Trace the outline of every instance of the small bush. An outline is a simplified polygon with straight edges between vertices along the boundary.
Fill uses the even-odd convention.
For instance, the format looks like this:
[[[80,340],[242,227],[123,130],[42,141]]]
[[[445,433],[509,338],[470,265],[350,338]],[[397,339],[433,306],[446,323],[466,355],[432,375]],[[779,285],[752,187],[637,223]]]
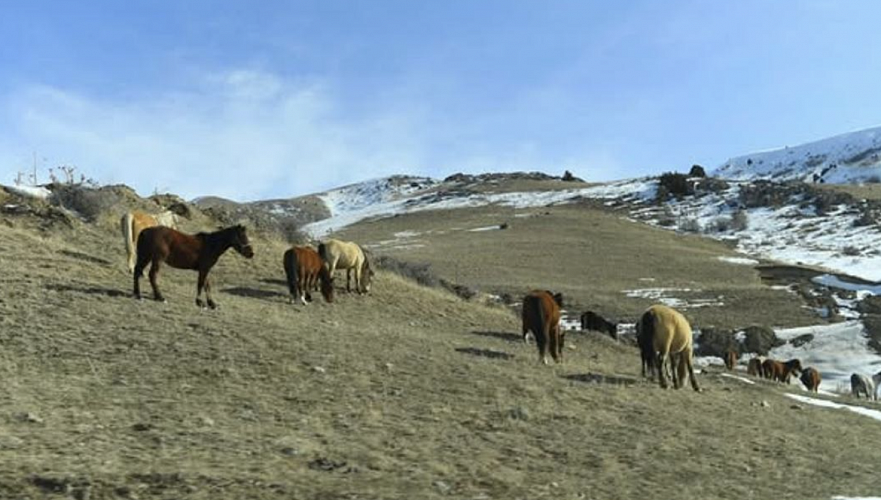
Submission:
[[[729,231],[732,227],[732,218],[725,216],[721,216],[716,218],[706,225],[706,232],[710,233],[717,232],[725,232]]]
[[[423,286],[434,287],[440,286],[441,281],[439,277],[432,272],[430,264],[424,263],[412,263],[404,261],[388,256],[378,256],[374,260],[377,267],[386,270],[415,281]]]
[[[679,221],[678,229],[683,232],[698,233],[701,231],[701,226],[698,220],[694,218],[684,218]]]
[[[746,212],[738,210],[731,215],[730,220],[730,231],[737,232],[744,231],[748,229],[748,217]]]
[[[114,205],[120,201],[119,195],[110,188],[96,188],[67,184],[55,184],[49,201],[53,204],[78,213],[88,221],[93,222],[102,214],[110,210]]]
[[[842,250],[843,255],[848,256],[857,256],[861,255],[861,251],[858,247],[851,245],[845,246]]]
[[[707,176],[704,168],[700,165],[694,163],[691,168],[688,175],[690,177],[699,177],[703,178]]]
[[[685,174],[668,172],[661,175],[659,179],[659,187],[658,191],[659,195],[663,192],[664,198],[671,195],[678,198],[694,194],[693,186]]]

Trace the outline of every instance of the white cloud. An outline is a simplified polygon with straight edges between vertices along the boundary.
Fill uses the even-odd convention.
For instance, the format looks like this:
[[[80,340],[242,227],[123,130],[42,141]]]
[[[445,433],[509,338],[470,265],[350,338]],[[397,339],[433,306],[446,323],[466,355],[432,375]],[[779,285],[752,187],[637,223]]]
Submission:
[[[412,139],[416,117],[397,111],[357,120],[343,118],[339,106],[322,84],[289,84],[270,74],[251,71],[237,71],[206,78],[195,92],[175,92],[123,103],[45,86],[32,86],[6,97],[4,104],[8,128],[0,145],[0,163],[12,178],[16,169],[26,166],[31,150],[49,159],[50,165],[69,163],[100,182],[123,182],[147,195],[155,189],[168,189],[189,197],[211,193],[240,200],[272,195],[283,196],[311,192],[356,180],[420,168],[423,154],[420,142]]]

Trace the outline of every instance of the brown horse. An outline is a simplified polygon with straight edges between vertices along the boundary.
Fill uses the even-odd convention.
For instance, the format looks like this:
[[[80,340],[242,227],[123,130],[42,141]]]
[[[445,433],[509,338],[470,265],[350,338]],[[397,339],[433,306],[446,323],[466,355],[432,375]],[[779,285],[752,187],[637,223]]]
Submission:
[[[738,356],[736,350],[730,349],[725,354],[724,362],[726,367],[729,371],[733,371],[736,365],[738,360]]]
[[[748,363],[747,372],[750,375],[757,376],[761,378],[764,378],[763,362],[765,361],[765,356],[757,356],[750,359]]]
[[[318,251],[332,277],[337,268],[346,270],[346,290],[351,291],[351,279],[354,272],[356,291],[360,294],[369,293],[372,279],[374,272],[371,268],[366,252],[356,243],[332,239],[319,244]]]
[[[310,247],[294,246],[285,252],[283,258],[283,264],[286,275],[288,287],[291,294],[291,303],[297,300],[305,305],[307,301],[312,301],[310,290],[314,289],[316,282],[320,282],[321,292],[327,303],[333,302],[334,297],[333,280],[317,251]]]
[[[223,253],[231,247],[246,258],[252,258],[254,253],[243,225],[236,225],[210,233],[199,233],[195,235],[189,235],[170,228],[160,226],[144,229],[139,236],[137,247],[137,261],[134,271],[134,297],[141,299],[139,280],[147,264],[151,263],[149,277],[156,301],[165,301],[158,287],[157,279],[160,266],[164,262],[174,268],[194,270],[198,271],[196,306],[204,307],[201,297],[204,288],[207,300],[207,306],[213,309],[218,305],[212,300],[208,273]]]
[[[534,290],[524,297],[522,308],[522,334],[525,342],[530,331],[535,338],[539,354],[539,361],[544,364],[548,364],[547,352],[549,348],[552,357],[558,364],[563,362],[563,346],[565,333],[562,329],[560,323],[563,298],[561,293],[554,294],[546,290]]]
[[[674,388],[682,388],[686,374],[690,377],[692,387],[696,391],[700,391],[693,369],[693,336],[691,327],[686,318],[679,312],[665,305],[652,305],[642,316],[639,321],[639,328],[647,343],[656,355],[656,360],[655,364],[658,369],[660,387],[667,389],[665,363],[669,357],[674,377],[673,378]]]
[[[179,219],[178,215],[174,212],[168,211],[153,215],[138,211],[129,212],[122,216],[120,223],[126,251],[128,271],[132,273],[135,267],[136,247],[140,232],[144,229],[158,225],[170,227],[176,229]]]
[[[816,393],[820,384],[821,380],[821,375],[815,368],[810,367],[802,371],[800,378],[801,381],[808,390]]]
[[[766,359],[763,363],[763,370],[765,378],[789,384],[793,373],[799,375],[802,371],[800,360],[794,359],[784,362],[777,361],[772,359]]]

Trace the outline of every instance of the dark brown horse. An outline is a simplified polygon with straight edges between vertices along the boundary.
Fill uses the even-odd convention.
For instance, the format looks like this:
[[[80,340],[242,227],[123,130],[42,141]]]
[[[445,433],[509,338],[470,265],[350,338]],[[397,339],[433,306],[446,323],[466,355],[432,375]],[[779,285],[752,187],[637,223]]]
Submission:
[[[159,226],[144,229],[138,237],[137,252],[137,260],[134,271],[134,297],[141,299],[139,280],[148,263],[152,263],[149,273],[149,277],[156,301],[165,301],[158,287],[157,279],[160,266],[164,262],[174,268],[187,269],[198,271],[197,294],[195,301],[197,306],[204,307],[201,297],[204,288],[208,307],[214,309],[218,305],[212,300],[208,273],[223,253],[231,247],[247,258],[252,258],[254,253],[247,236],[245,226],[237,225],[209,233],[199,233],[195,235],[189,235],[167,227]]]
[[[815,369],[811,367],[807,367],[802,373],[800,377],[801,382],[803,383],[808,390],[816,393],[821,382],[821,376],[819,372]]]
[[[766,359],[763,363],[763,370],[765,378],[789,384],[791,379],[791,374],[799,375],[803,370],[799,359],[793,359],[785,362],[782,362],[770,359]]]
[[[284,253],[283,264],[291,297],[291,302],[297,300],[304,304],[312,300],[310,291],[314,289],[316,282],[320,282],[321,292],[327,302],[333,302],[334,296],[333,280],[317,251],[309,247],[294,246]]]
[[[522,309],[522,332],[524,341],[530,331],[535,338],[539,353],[539,361],[548,365],[547,352],[549,348],[552,357],[558,364],[563,362],[563,346],[565,333],[562,329],[560,323],[563,298],[561,293],[554,294],[546,290],[534,290],[524,298]]]
[[[738,359],[738,355],[735,350],[731,349],[725,353],[724,362],[726,367],[729,371],[733,371],[737,363]]]

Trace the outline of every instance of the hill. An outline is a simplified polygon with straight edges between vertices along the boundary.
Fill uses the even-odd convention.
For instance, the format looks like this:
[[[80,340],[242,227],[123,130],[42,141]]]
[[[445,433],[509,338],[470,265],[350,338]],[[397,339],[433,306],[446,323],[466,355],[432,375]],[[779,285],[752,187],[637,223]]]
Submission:
[[[751,385],[708,368],[699,377],[706,392],[664,391],[640,378],[635,347],[586,332],[568,333],[565,365],[539,366],[534,346],[521,344],[518,318],[506,306],[464,299],[381,270],[369,296],[339,294],[338,302],[288,305],[279,258],[287,244],[273,233],[253,232],[256,256],[251,262],[229,252],[211,273],[220,310],[200,311],[193,304],[195,274],[166,268],[161,276],[168,304],[130,299],[131,278],[125,271],[114,211],[88,222],[62,208],[65,219],[46,219],[54,211],[7,197],[0,219],[0,367],[4,382],[0,398],[0,492],[2,498],[631,498],[663,491],[666,498],[829,497],[870,495],[878,485],[873,466],[881,426],[859,414],[815,408],[785,397],[793,388],[757,381]],[[532,286],[563,285],[572,296],[627,314],[649,301],[614,290],[654,269],[665,282],[761,296],[759,272],[717,259],[732,255],[724,245],[627,221],[590,205],[530,209],[524,218],[496,207],[404,215],[352,225],[347,231],[380,241],[386,234],[410,230],[431,243],[422,249],[448,277],[516,292]],[[798,324],[812,315],[781,291],[776,311],[786,311],[785,324]],[[184,230],[210,229],[217,222],[194,207]],[[760,302],[733,302],[730,314],[748,315]],[[470,257],[457,274],[453,248]],[[500,221],[511,221],[508,230],[475,231]],[[680,257],[684,273],[658,264]],[[816,457],[831,457],[818,471]],[[557,247],[550,262],[540,258]],[[773,289],[763,300],[773,305]],[[586,245],[570,249],[577,238]]]
[[[730,159],[715,171],[716,176],[734,180],[750,180],[761,179],[781,181],[792,180],[820,183],[839,184],[860,183],[864,182],[875,183],[881,182],[881,127],[873,127],[795,146],[741,155]]]

